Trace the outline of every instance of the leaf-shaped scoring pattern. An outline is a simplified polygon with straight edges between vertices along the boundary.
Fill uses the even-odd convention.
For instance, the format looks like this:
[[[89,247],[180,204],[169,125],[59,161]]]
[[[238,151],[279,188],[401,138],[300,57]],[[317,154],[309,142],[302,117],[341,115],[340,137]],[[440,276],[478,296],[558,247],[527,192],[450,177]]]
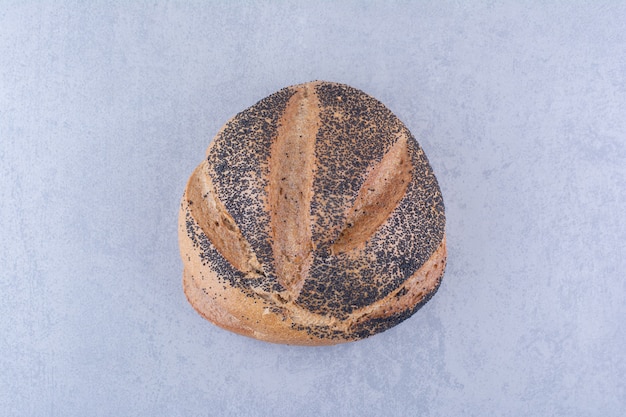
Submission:
[[[259,276],[263,274],[262,267],[247,241],[243,236],[237,224],[216,195],[213,184],[204,161],[194,172],[189,181],[189,185],[187,188],[189,209],[193,218],[211,242],[224,258],[235,268],[248,276]]]
[[[191,277],[185,282],[188,288],[195,286],[199,298],[210,297],[209,304],[232,316],[228,320],[255,322],[269,333],[265,334],[253,327],[240,327],[237,331],[267,340],[290,340],[302,331],[306,333],[299,342],[307,343],[315,339],[340,339],[361,338],[393,326],[408,317],[434,294],[445,268],[445,218],[440,190],[425,155],[403,124],[380,102],[360,91],[340,84],[314,82],[287,88],[267,97],[234,117],[220,132],[207,151],[207,160],[196,169],[187,186],[187,205],[183,204],[182,229],[191,245],[190,252],[201,258],[203,266],[214,272],[217,286],[208,281],[210,274]],[[230,290],[227,283],[250,300],[251,306],[234,305],[219,293]],[[283,323],[285,335],[272,328],[277,323]]]

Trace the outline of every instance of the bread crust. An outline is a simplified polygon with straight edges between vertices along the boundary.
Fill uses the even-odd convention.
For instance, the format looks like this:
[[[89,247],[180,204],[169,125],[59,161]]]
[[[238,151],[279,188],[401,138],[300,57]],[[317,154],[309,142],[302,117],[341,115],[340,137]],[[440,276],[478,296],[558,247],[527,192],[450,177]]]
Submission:
[[[327,345],[361,339],[385,330],[407,319],[434,295],[440,284],[446,264],[445,217],[440,188],[425,155],[409,131],[382,103],[352,87],[336,83],[314,82],[285,88],[250,107],[227,122],[207,149],[207,158],[194,170],[183,195],[179,215],[179,244],[184,265],[183,288],[190,303],[206,319],[227,330],[269,342],[306,345]]]

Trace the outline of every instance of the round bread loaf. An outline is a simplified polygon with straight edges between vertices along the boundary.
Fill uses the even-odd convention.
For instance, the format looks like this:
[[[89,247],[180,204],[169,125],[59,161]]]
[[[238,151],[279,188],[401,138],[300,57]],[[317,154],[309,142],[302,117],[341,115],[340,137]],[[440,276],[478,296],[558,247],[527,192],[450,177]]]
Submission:
[[[407,319],[432,297],[440,284],[446,261],[444,205],[440,189],[424,152],[404,124],[380,102],[357,89],[337,83],[313,82],[284,88],[236,115],[221,129],[208,148],[205,160],[195,169],[186,186],[179,213],[179,235],[181,255],[184,264],[183,287],[190,304],[206,319],[225,329],[269,342],[308,345],[328,345],[360,339],[383,331]]]

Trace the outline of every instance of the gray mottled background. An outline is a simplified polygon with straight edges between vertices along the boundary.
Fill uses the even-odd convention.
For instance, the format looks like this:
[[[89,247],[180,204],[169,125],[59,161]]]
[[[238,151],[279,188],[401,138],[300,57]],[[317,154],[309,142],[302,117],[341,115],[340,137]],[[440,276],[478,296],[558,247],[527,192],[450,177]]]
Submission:
[[[592,2],[294,2],[33,2],[0,0],[0,416],[410,416],[624,416],[626,403],[626,1]],[[225,332],[200,319],[182,293],[176,222],[179,199],[186,181],[214,134],[229,117],[282,87],[315,79],[343,82],[363,90],[384,102],[408,125],[429,156],[445,196],[450,262],[440,291],[419,313],[395,328],[364,341],[332,347],[308,348],[267,344]]]

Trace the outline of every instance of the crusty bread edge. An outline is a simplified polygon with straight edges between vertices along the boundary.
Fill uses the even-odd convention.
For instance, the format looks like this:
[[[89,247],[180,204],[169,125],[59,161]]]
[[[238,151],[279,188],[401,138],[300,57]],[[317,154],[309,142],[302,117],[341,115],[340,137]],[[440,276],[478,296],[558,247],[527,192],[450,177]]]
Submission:
[[[270,294],[257,290],[257,296],[251,297],[218,277],[217,273],[208,265],[202,264],[200,247],[195,246],[187,234],[188,205],[185,192],[182,201],[179,216],[179,239],[181,255],[184,261],[183,288],[189,302],[200,315],[217,326],[242,335],[274,343],[301,345],[331,345],[360,339],[365,336],[352,333],[351,329],[356,327],[367,329],[367,321],[374,319],[378,321],[408,312],[407,317],[414,313],[417,307],[426,302],[438,289],[445,269],[447,254],[445,233],[439,246],[427,261],[402,285],[383,298],[370,305],[354,311],[347,319],[343,320],[318,315],[307,311],[293,302],[282,303]],[[328,326],[344,330],[332,337],[321,337],[307,330],[320,326]]]

